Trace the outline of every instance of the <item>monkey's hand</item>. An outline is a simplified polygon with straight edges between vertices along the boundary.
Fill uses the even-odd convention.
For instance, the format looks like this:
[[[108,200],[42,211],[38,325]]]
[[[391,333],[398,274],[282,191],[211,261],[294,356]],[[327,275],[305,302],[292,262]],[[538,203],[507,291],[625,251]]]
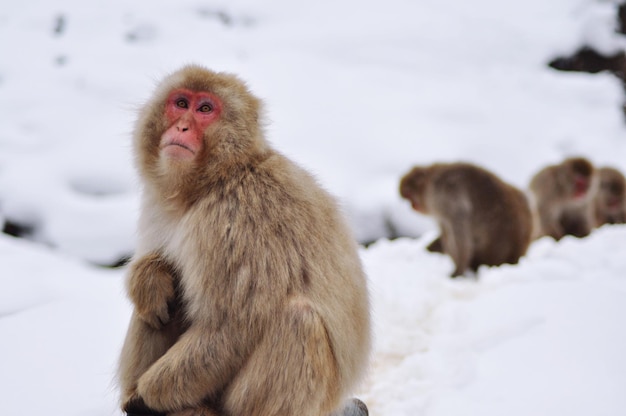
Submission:
[[[128,295],[135,306],[135,310],[139,317],[152,327],[160,330],[170,319],[170,309],[175,300],[174,269],[157,254],[151,254],[132,261],[127,282]]]
[[[441,237],[438,237],[430,243],[426,248],[429,252],[440,253],[444,253],[442,240]]]

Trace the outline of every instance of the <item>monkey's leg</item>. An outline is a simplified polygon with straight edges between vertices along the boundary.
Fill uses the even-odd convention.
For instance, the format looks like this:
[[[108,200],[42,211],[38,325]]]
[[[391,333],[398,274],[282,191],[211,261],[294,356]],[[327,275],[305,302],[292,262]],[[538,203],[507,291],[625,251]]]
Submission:
[[[172,412],[201,408],[206,398],[218,396],[228,381],[232,379],[237,366],[241,359],[235,346],[237,333],[229,325],[224,325],[222,331],[209,331],[200,324],[192,324],[190,328],[184,332],[169,350],[140,377],[137,389],[137,395],[151,408],[159,411]]]
[[[136,399],[137,384],[140,377],[154,363],[173,345],[183,329],[182,318],[178,316],[163,328],[159,330],[154,329],[135,313],[133,313],[121,354],[118,372],[121,390],[121,398],[122,408],[126,410],[130,403]],[[141,404],[135,401],[131,407],[141,408]],[[140,412],[136,408],[135,412]]]
[[[455,269],[451,276],[452,277],[462,276],[468,269],[473,255],[472,246],[472,240],[471,229],[468,218],[455,218],[452,223],[444,225],[442,235],[443,240],[444,252],[450,255],[455,265]]]
[[[561,220],[558,215],[552,214],[544,205],[540,205],[538,209],[539,221],[541,229],[542,230],[541,235],[547,235],[553,238],[558,241],[564,236],[564,232],[561,224]]]
[[[327,331],[321,318],[307,299],[297,298],[291,300],[280,317],[276,321],[228,389],[224,397],[224,407],[227,414],[254,416],[317,416],[330,414],[333,409],[339,405],[339,374]]]

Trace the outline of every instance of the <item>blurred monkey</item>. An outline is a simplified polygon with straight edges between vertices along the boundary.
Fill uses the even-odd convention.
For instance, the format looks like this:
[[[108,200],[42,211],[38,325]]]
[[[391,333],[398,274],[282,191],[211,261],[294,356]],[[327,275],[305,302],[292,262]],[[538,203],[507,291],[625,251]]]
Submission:
[[[441,235],[426,248],[430,251],[449,254],[455,263],[453,277],[463,275],[468,270],[476,271],[480,265],[496,266],[505,263],[515,264],[525,254],[530,242],[531,224],[531,213],[525,196],[520,190],[504,182],[492,173],[480,167],[466,163],[440,163],[427,166],[416,166],[400,180],[400,195],[411,202],[413,209],[421,213],[434,216],[440,227]]]
[[[594,208],[595,226],[598,227],[605,224],[617,224],[626,223],[626,179],[620,171],[611,167],[602,167],[597,170],[600,184],[594,199]]]
[[[593,208],[593,202],[598,186],[597,174],[593,165],[588,159],[579,157],[565,159],[562,163],[548,166],[542,169],[532,178],[529,188],[531,194],[530,199],[534,217],[533,238],[538,238],[547,235],[559,240],[566,235],[581,237],[587,236],[591,231],[594,225]]]

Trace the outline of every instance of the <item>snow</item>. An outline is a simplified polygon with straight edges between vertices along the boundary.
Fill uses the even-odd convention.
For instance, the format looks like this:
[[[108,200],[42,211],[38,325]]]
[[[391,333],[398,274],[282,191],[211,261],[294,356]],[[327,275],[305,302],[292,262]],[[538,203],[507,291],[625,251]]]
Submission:
[[[537,169],[571,155],[585,155],[598,165],[612,165],[626,172],[622,84],[613,75],[556,72],[545,65],[587,44],[606,54],[625,49],[626,38],[615,32],[616,1],[589,0],[465,1],[455,0],[321,1],[302,3],[284,0],[178,1],[127,2],[120,0],[30,0],[3,4],[0,16],[0,218],[34,229],[28,240],[0,235],[0,412],[4,415],[119,415],[114,377],[116,361],[131,310],[123,289],[124,268],[110,270],[97,265],[114,263],[133,252],[139,192],[130,152],[130,135],[137,108],[148,98],[157,79],[191,61],[217,70],[237,73],[266,104],[267,134],[273,145],[310,170],[340,200],[359,242],[377,242],[360,251],[370,280],[376,343],[369,375],[355,394],[367,402],[372,415],[452,416],[457,415],[619,415],[626,406],[626,336],[621,319],[626,313],[626,226],[605,226],[584,239],[537,240],[519,265],[480,269],[476,277],[451,280],[451,259],[423,249],[437,235],[433,221],[412,211],[396,192],[400,176],[414,164],[461,160],[478,163],[523,189]]]
[[[626,382],[626,360],[623,353],[626,336],[620,329],[626,286],[624,275],[626,260],[615,256],[615,248],[626,236],[626,226],[600,228],[587,239],[566,238],[559,243],[546,239],[538,240],[519,265],[480,269],[478,280],[448,280],[440,278],[452,269],[452,261],[441,255],[434,256],[423,249],[432,236],[417,241],[402,239],[393,242],[381,241],[362,254],[372,280],[377,339],[373,373],[363,396],[377,414],[425,415],[434,416],[469,414],[549,415],[554,414],[619,414],[626,404],[626,398],[620,391]]]

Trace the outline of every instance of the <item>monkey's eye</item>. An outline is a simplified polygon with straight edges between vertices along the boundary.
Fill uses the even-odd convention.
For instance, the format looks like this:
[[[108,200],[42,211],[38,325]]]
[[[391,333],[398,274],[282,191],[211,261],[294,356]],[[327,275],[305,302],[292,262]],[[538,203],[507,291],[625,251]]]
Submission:
[[[198,111],[206,113],[210,112],[214,109],[213,108],[210,104],[203,104],[203,105],[199,107]]]
[[[182,98],[181,98],[177,100],[176,101],[175,103],[177,107],[182,108],[188,108],[188,103],[186,99]]]

